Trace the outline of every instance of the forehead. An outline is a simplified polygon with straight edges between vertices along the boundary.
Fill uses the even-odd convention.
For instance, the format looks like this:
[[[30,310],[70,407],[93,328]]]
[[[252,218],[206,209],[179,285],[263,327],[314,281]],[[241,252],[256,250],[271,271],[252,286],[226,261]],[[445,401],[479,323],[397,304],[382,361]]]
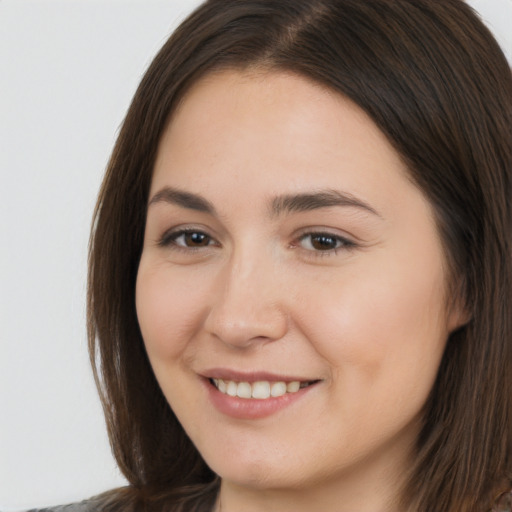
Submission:
[[[408,171],[400,156],[366,113],[346,97],[298,75],[281,72],[255,72],[223,71],[208,75],[197,82],[185,95],[166,128],[160,141],[151,189],[152,194],[164,186],[191,188],[215,194],[219,184],[237,186],[237,193],[245,197],[259,192],[281,194],[302,192],[306,189],[340,189],[375,204],[377,211],[379,202],[390,201],[385,192],[399,202],[410,192],[414,195],[421,194],[408,177]]]

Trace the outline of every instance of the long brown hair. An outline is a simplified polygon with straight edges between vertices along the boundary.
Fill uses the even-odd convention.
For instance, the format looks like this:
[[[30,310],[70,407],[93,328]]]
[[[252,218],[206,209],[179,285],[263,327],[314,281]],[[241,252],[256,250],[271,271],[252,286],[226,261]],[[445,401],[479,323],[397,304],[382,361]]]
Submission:
[[[171,36],[151,64],[136,93],[117,140],[98,199],[91,239],[88,299],[88,318],[90,353],[114,455],[130,486],[110,494],[110,510],[211,510],[218,490],[218,478],[206,465],[177,420],[159,388],[147,358],[137,320],[134,295],[138,264],[142,249],[147,201],[157,147],[162,133],[180,99],[197,79],[214,70],[255,66],[297,73],[349,98],[369,114],[408,165],[410,177],[433,204],[450,268],[452,302],[464,305],[472,320],[449,338],[437,380],[425,409],[423,428],[416,447],[417,453],[401,500],[404,508],[421,512],[480,512],[488,510],[494,496],[511,485],[512,265],[512,77],[507,62],[496,41],[467,4],[460,0],[212,0],[199,7]]]

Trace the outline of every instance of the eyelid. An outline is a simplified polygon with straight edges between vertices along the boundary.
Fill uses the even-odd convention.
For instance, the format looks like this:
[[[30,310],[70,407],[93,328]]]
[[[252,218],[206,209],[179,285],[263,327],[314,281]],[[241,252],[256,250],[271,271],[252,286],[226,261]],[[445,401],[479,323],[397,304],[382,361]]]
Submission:
[[[354,239],[354,238],[344,234],[337,233],[336,230],[325,228],[305,228],[298,233],[291,245],[294,248],[298,248],[308,253],[311,257],[326,256],[336,254],[340,251],[350,251],[359,247],[359,245]],[[306,248],[301,246],[301,242],[308,237],[313,237],[316,236],[324,236],[335,240],[341,244],[339,246],[329,249],[324,249]]]
[[[347,252],[355,249],[359,247],[359,243],[355,241],[353,236],[348,235],[344,233],[339,233],[337,229],[320,227],[308,227],[302,229],[294,235],[292,241],[289,245],[290,248],[302,250],[310,258],[334,255],[341,251]],[[216,236],[212,234],[210,229],[204,226],[190,225],[179,225],[166,230],[156,242],[159,247],[185,252],[204,251],[213,247],[222,247]],[[327,238],[331,238],[338,243],[336,247],[320,249],[313,247],[308,248],[303,246],[303,241],[309,237],[313,238],[315,236],[324,236]],[[189,246],[177,243],[175,242],[179,237],[191,233],[196,233],[205,235],[209,240],[208,245]]]
[[[174,227],[167,230],[161,235],[157,242],[157,245],[163,248],[168,248],[172,246],[173,249],[178,250],[191,251],[209,248],[213,246],[220,246],[220,244],[214,236],[204,227],[189,225],[184,226],[180,226]],[[213,243],[205,246],[191,247],[182,246],[174,242],[176,239],[183,235],[189,234],[194,233],[203,234],[209,238]]]

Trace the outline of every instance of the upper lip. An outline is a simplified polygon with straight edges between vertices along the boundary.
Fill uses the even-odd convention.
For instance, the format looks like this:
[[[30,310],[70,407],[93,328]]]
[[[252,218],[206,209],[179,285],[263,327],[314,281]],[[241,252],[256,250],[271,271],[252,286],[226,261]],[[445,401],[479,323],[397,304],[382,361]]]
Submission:
[[[294,375],[287,375],[280,373],[273,373],[266,371],[255,371],[247,372],[224,368],[213,368],[200,372],[200,375],[209,379],[220,379],[229,381],[244,382],[248,382],[250,383],[259,381],[280,382],[291,382],[295,381],[304,382],[311,382],[321,379]]]

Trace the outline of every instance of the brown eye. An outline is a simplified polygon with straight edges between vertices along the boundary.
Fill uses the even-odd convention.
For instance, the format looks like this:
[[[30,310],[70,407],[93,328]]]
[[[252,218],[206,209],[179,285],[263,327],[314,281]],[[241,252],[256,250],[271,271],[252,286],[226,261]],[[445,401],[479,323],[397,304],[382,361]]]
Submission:
[[[210,237],[204,233],[198,232],[190,232],[182,234],[184,245],[188,247],[204,247],[209,245],[211,241]]]
[[[334,234],[326,233],[309,233],[303,235],[300,239],[300,244],[303,249],[314,252],[334,253],[339,249],[351,249],[355,247],[355,244],[349,240]]]
[[[324,235],[320,234],[321,235],[315,235],[311,236],[311,245],[314,249],[319,250],[331,250],[337,248],[339,241],[334,237],[328,235]]]
[[[159,245],[163,247],[170,246],[168,247],[176,246],[183,249],[197,249],[210,246],[216,244],[215,240],[207,234],[201,231],[181,230],[164,236]]]
[[[324,251],[335,250],[342,245],[341,240],[337,237],[329,234],[323,233],[314,233],[305,235],[301,239],[301,243],[302,247],[309,250],[320,251]]]

